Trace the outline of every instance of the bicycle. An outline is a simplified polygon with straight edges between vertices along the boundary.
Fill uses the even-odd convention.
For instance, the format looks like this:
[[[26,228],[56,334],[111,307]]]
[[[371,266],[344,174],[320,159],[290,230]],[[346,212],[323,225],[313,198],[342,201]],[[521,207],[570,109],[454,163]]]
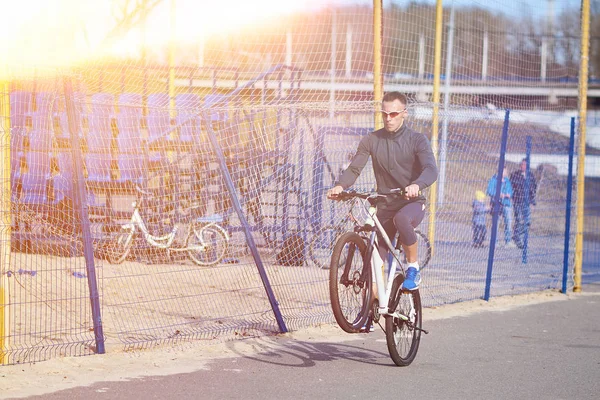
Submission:
[[[344,233],[350,224],[357,225],[358,222],[352,213],[354,207],[358,202],[352,201],[348,211],[340,221],[335,225],[328,225],[319,230],[312,238],[309,247],[309,251],[311,259],[316,266],[321,269],[329,269],[330,264],[329,262],[332,250],[339,237]],[[421,268],[427,266],[431,258],[431,245],[426,235],[419,230],[415,229],[415,234],[417,235],[418,247],[418,262]],[[398,251],[403,254],[401,246]],[[406,263],[405,257],[403,262]],[[358,201],[358,198],[353,199]]]
[[[150,233],[142,216],[141,210],[145,199],[151,197],[152,193],[143,190],[136,185],[137,199],[132,203],[133,211],[129,222],[122,225],[120,230],[116,234],[108,245],[107,260],[113,264],[120,264],[126,259],[132,248],[136,234],[140,232],[148,244],[154,247],[167,250],[167,254],[171,251],[182,252],[187,252],[188,257],[196,264],[202,266],[210,266],[218,263],[223,259],[229,239],[229,233],[219,225],[223,219],[218,215],[214,215],[196,218],[187,224],[187,231],[183,247],[172,247],[176,237],[179,226],[175,225],[169,233],[159,236]]]
[[[422,308],[419,290],[403,290],[402,286],[405,275],[405,263],[397,249],[392,244],[376,215],[376,206],[378,202],[385,199],[388,195],[373,193],[361,193],[353,191],[345,191],[331,199],[345,201],[357,199],[367,200],[368,204],[360,202],[368,213],[368,217],[363,226],[356,221],[353,231],[343,233],[337,240],[331,257],[329,281],[331,303],[335,319],[343,331],[350,333],[359,333],[365,325],[369,333],[371,324],[378,323],[382,315],[385,319],[385,332],[387,345],[390,356],[397,366],[409,366],[416,356],[422,332],[428,334],[426,330],[422,329]],[[391,255],[391,264],[386,278],[382,269],[383,264],[378,251],[378,232]],[[402,189],[393,189],[389,195],[402,195]],[[373,281],[377,288],[377,297],[374,296]]]

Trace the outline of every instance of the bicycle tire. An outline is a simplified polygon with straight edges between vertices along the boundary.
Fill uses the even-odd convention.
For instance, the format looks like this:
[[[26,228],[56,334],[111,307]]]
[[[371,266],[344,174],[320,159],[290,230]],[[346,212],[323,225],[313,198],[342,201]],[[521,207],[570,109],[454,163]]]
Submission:
[[[122,229],[114,234],[113,238],[110,242],[106,247],[106,257],[110,264],[119,264],[123,263],[129,254],[133,246],[133,242],[134,230],[122,228]]]
[[[225,230],[216,224],[206,225],[194,224],[190,230],[186,242],[186,247],[203,246],[203,250],[187,250],[188,257],[196,264],[200,266],[211,266],[220,262],[223,258],[225,254],[229,240],[228,235]]]
[[[367,246],[364,239],[355,232],[346,232],[340,236],[334,247],[330,265],[329,277],[330,297],[333,313],[336,321],[342,330],[349,333],[358,333],[369,316],[369,307],[371,303],[373,294],[372,275],[370,268],[370,261],[365,262],[367,258]]]
[[[397,366],[407,366],[411,364],[417,355],[421,336],[422,314],[422,308],[419,290],[407,291],[402,289],[403,276],[398,274],[393,283],[390,300],[388,305],[390,313],[396,312],[409,317],[409,322],[397,317],[390,315],[385,315],[386,340],[389,353],[392,359]]]
[[[427,266],[431,258],[431,245],[429,240],[427,236],[419,230],[415,230],[415,234],[417,235],[418,245],[418,260],[420,268],[423,268]]]
[[[309,250],[312,262],[320,269],[329,269],[332,250],[338,238],[342,233],[341,229],[331,226],[327,226],[314,235],[310,243]]]

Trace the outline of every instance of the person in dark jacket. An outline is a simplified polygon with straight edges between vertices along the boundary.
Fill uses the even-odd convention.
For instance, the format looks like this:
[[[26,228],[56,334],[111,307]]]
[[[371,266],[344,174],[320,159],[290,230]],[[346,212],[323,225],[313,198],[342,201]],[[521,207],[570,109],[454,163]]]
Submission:
[[[510,180],[513,190],[514,229],[513,235],[513,239],[515,243],[519,248],[523,248],[525,235],[530,226],[531,218],[530,206],[536,205],[537,181],[531,172],[527,170],[527,160],[525,157],[520,164],[520,169],[511,173]]]
[[[417,260],[418,246],[414,228],[418,226],[424,217],[425,211],[425,197],[421,191],[430,186],[436,181],[438,174],[437,164],[428,139],[422,134],[411,129],[404,123],[408,113],[406,96],[398,92],[389,92],[382,99],[382,115],[385,127],[371,133],[362,139],[350,164],[340,177],[335,186],[326,193],[329,198],[352,186],[371,157],[378,194],[389,194],[392,189],[400,188],[404,189],[404,196],[388,196],[387,201],[378,206],[377,217],[382,223],[388,236],[392,239],[397,230],[408,263],[404,285],[404,289],[413,290],[418,288],[420,281],[419,265]],[[384,246],[380,246],[380,255],[383,260],[387,260],[387,252]]]

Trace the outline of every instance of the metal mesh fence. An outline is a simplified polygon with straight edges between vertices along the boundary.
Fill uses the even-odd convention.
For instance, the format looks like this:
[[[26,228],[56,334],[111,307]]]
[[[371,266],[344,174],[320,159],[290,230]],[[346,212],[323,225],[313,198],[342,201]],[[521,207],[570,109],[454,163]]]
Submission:
[[[349,226],[347,205],[326,200],[325,193],[348,165],[361,138],[374,130],[374,111],[381,106],[372,100],[372,8],[361,6],[323,8],[274,18],[258,29],[253,25],[217,35],[190,36],[192,44],[176,38],[194,23],[182,17],[170,47],[164,20],[148,38],[156,46],[138,45],[134,34],[141,25],[119,20],[93,57],[52,67],[39,61],[16,61],[1,92],[4,201],[0,347],[3,364],[30,362],[63,355],[85,355],[103,351],[97,343],[137,348],[181,340],[224,340],[334,322],[329,303],[327,265],[336,236]],[[577,150],[570,145],[577,87],[571,76],[577,74],[573,49],[578,46],[578,38],[549,41],[543,31],[526,32],[509,16],[494,15],[493,1],[486,9],[459,9],[455,23],[455,48],[445,47],[444,58],[454,70],[444,105],[431,103],[434,41],[434,7],[426,5],[387,6],[383,24],[385,91],[398,90],[409,93],[407,125],[432,139],[434,111],[440,110],[438,198],[428,197],[428,206],[435,204],[436,214],[419,225],[420,232],[432,232],[433,258],[423,272],[422,296],[425,307],[493,296],[572,287],[576,209],[576,178],[569,182],[569,155],[577,159]],[[598,279],[598,124],[589,123],[585,184],[584,279]],[[528,208],[518,208],[515,203],[496,209],[491,179],[505,163],[512,193],[525,189],[517,184],[524,157],[530,173],[527,185],[535,185]],[[474,202],[482,191],[484,238],[480,244],[474,237]],[[374,190],[372,167],[368,164],[353,188]],[[160,21],[161,2],[144,2],[149,20]],[[567,1],[559,9],[567,15],[570,9]],[[137,11],[122,9],[133,19]],[[178,16],[190,10],[181,4]]]

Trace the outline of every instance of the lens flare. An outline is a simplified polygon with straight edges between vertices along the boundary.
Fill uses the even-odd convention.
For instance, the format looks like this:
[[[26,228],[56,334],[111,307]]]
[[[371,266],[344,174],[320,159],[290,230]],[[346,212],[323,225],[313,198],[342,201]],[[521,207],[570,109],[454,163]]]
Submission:
[[[189,0],[164,0],[158,3],[148,12],[145,23],[124,24],[125,29],[115,29],[124,13],[119,7],[131,3],[121,0],[82,1],[78,0],[21,0],[6,2],[2,5],[3,22],[0,26],[0,71],[18,71],[25,67],[63,67],[94,58],[109,57],[125,57],[134,58],[140,55],[144,47],[159,48],[175,43],[194,43],[212,35],[222,35],[249,25],[260,27],[268,21],[275,21],[278,16],[322,6],[317,0],[309,0],[290,2],[278,0],[231,0],[224,2]],[[173,29],[170,21],[175,21]]]

